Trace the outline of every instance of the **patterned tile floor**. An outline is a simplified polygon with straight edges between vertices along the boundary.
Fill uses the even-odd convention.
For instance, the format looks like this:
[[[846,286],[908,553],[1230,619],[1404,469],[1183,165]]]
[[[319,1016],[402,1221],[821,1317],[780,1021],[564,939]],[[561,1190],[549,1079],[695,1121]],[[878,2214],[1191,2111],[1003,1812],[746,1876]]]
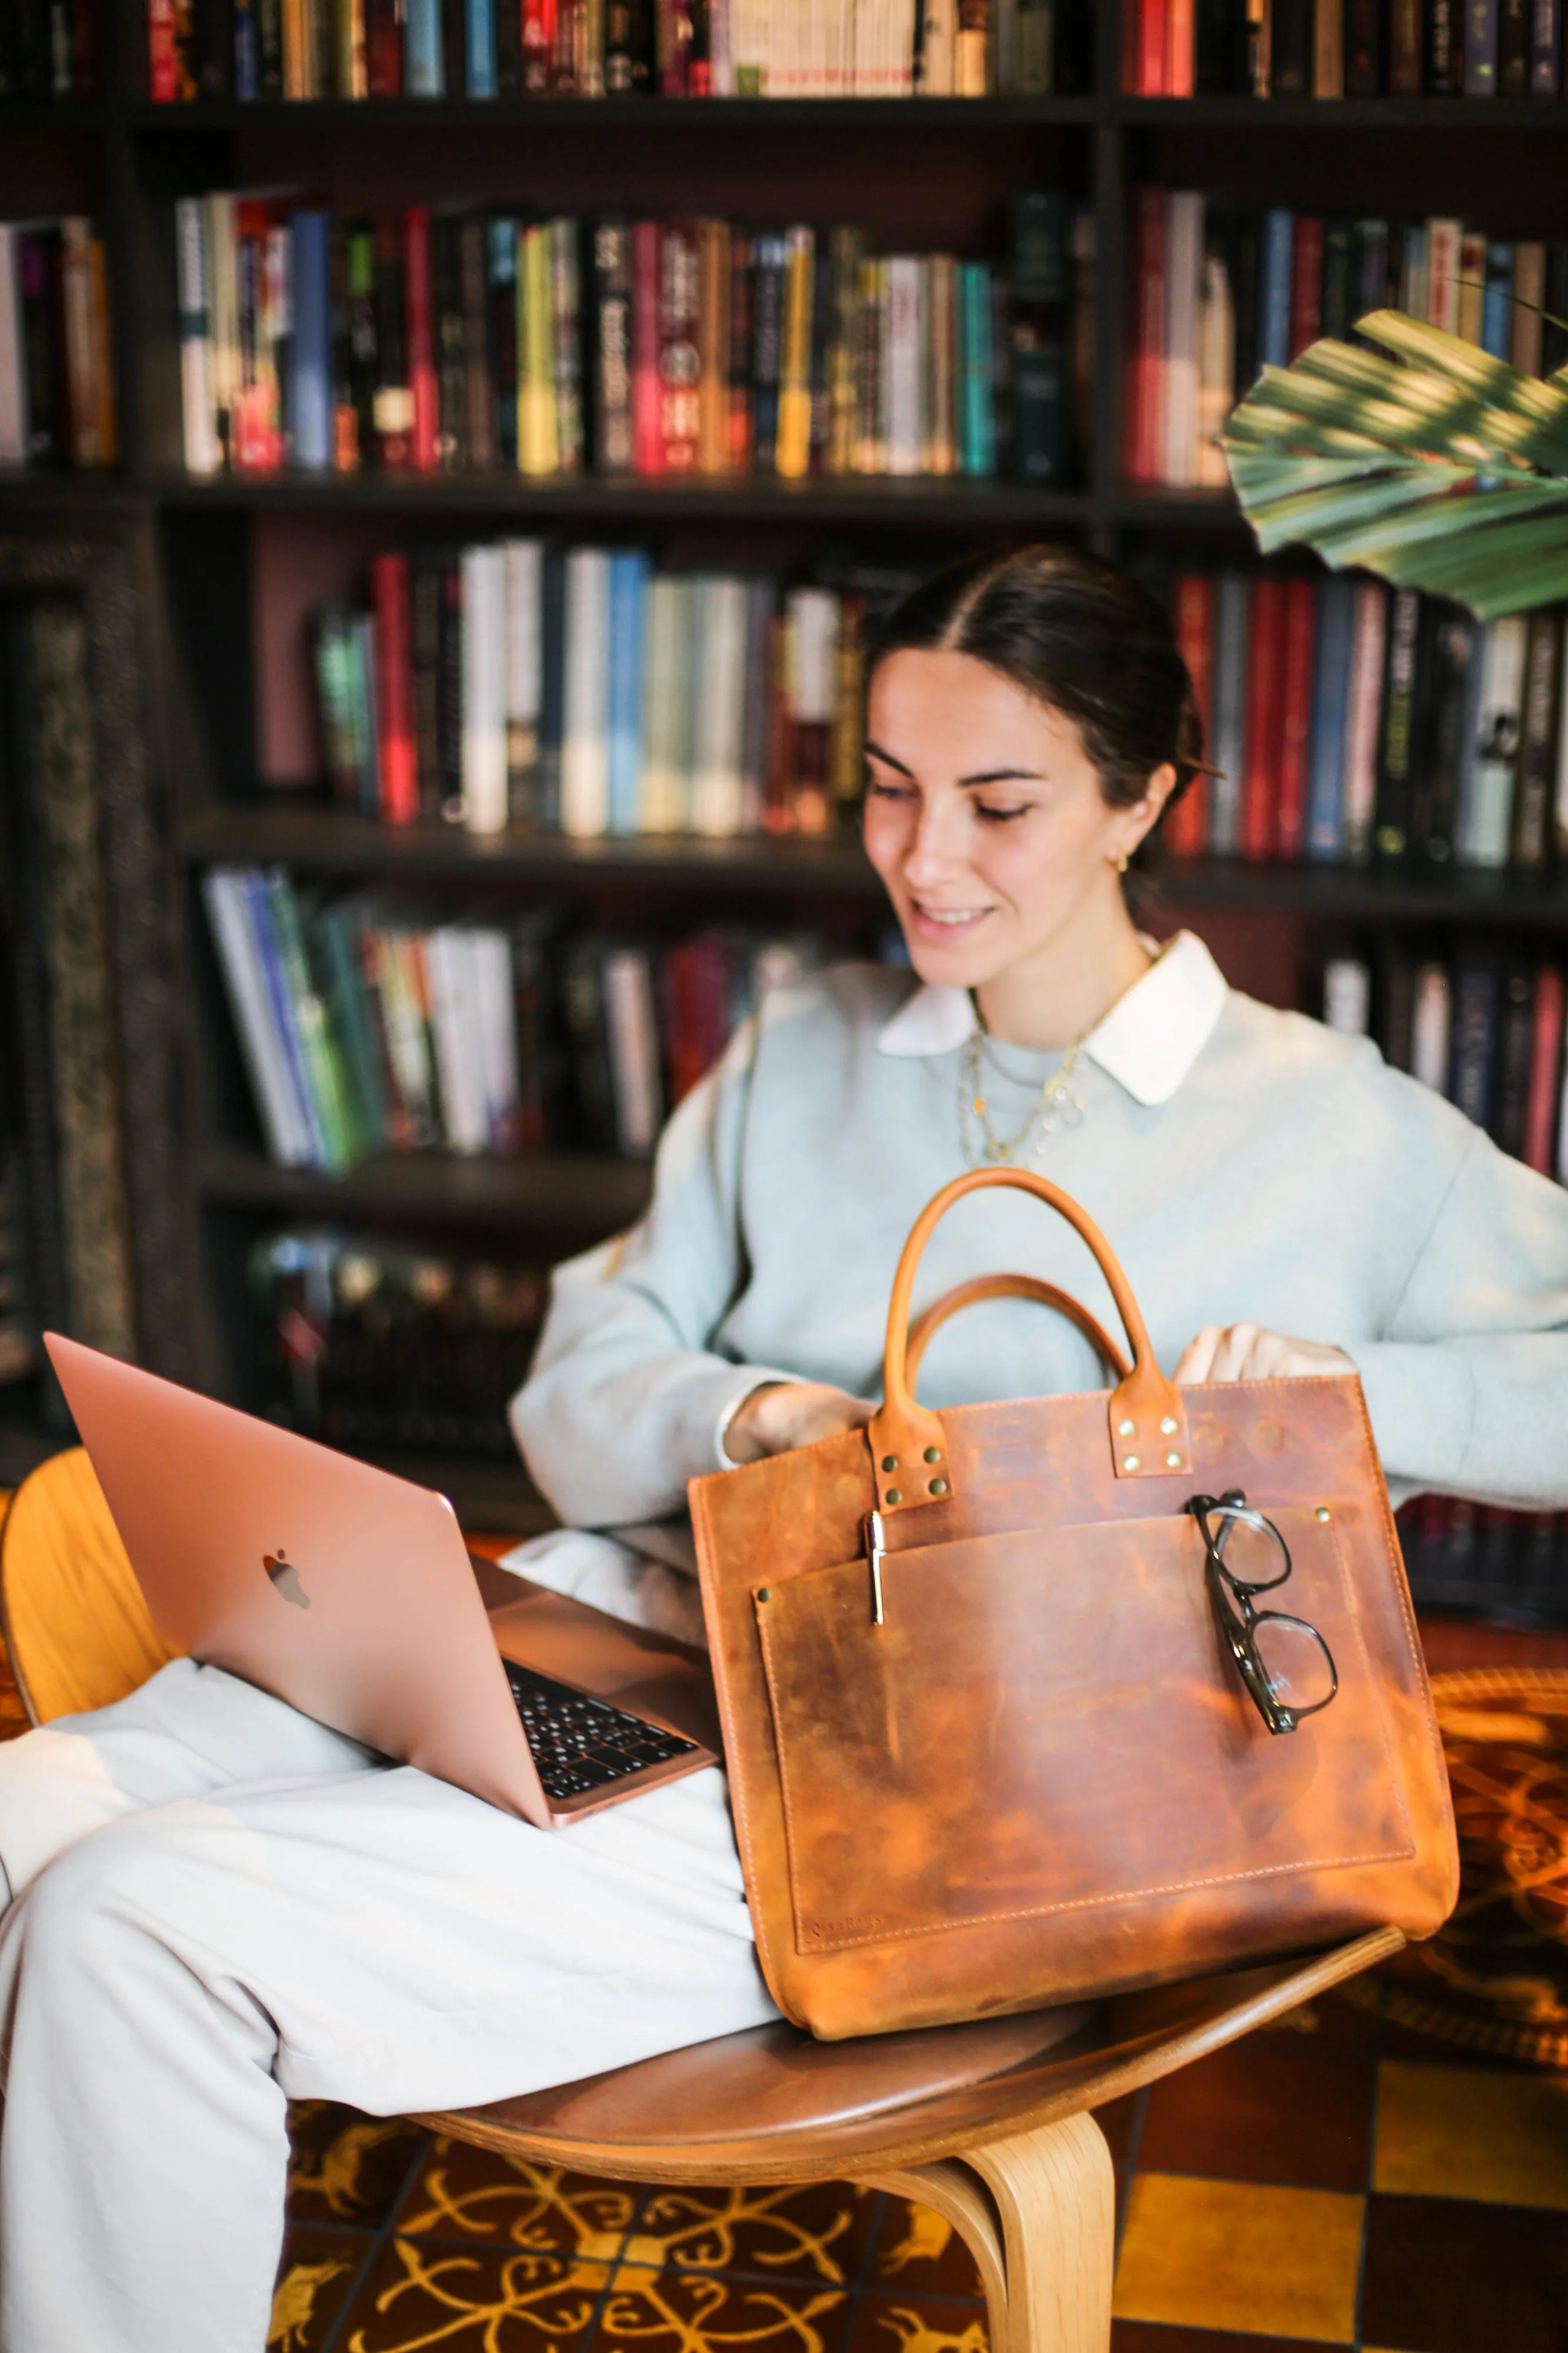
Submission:
[[[1112,2353],[1300,2353],[1308,2346],[1357,2348],[1361,2353],[1566,2353],[1568,2328],[1568,2080],[1463,2062],[1333,1998],[1100,2114],[1117,2164],[1121,2228]],[[796,2189],[643,2190],[510,2164],[406,2127],[319,2108],[299,2113],[289,2230],[269,2344],[283,2353],[406,2353],[438,2345],[458,2353],[984,2353],[987,2334],[977,2279],[965,2250],[937,2216],[900,2200],[840,2184]]]

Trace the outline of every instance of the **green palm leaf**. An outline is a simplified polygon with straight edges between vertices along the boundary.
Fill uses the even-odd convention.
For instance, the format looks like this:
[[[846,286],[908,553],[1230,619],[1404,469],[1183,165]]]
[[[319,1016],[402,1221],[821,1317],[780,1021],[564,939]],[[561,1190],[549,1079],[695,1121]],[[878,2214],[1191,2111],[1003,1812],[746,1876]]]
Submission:
[[[1568,370],[1544,381],[1530,377],[1461,339],[1396,311],[1380,311],[1358,322],[1358,332],[1377,349],[1324,337],[1286,369],[1268,367],[1228,420],[1221,440],[1237,495],[1265,554],[1295,542],[1313,547],[1333,569],[1355,564],[1401,585],[1448,596],[1487,620],[1568,596]]]

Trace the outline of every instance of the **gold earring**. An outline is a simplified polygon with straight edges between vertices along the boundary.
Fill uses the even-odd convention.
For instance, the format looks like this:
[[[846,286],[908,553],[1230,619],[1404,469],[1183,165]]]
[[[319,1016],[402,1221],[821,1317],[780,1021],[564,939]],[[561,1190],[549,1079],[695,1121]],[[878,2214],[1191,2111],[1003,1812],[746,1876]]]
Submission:
[[[1120,853],[1108,860],[1119,875],[1126,874],[1129,867],[1129,859],[1127,853]]]

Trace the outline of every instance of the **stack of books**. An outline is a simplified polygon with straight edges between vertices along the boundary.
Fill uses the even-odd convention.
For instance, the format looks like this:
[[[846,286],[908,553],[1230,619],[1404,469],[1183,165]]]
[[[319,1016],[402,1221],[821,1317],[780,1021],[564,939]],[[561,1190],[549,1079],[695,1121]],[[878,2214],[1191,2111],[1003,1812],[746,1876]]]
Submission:
[[[508,470],[540,479],[596,471],[647,476],[1014,474],[1042,485],[1067,480],[1072,459],[1068,347],[1090,364],[1084,322],[1092,222],[1053,192],[1021,194],[1012,206],[1012,252],[1006,266],[942,255],[879,255],[856,227],[755,234],[723,219],[535,219],[500,212],[333,214],[225,191],[176,205],[184,457],[190,472]]]
[[[268,1417],[303,1434],[339,1446],[376,1450],[436,1449],[502,1460],[516,1459],[505,1404],[525,1378],[548,1293],[548,1276],[536,1267],[474,1258],[450,1250],[397,1244],[380,1235],[290,1228],[262,1238],[249,1254],[247,1275],[259,1324],[261,1382]]]
[[[1133,95],[1179,98],[1226,92],[1260,97],[1461,96],[1556,99],[1561,87],[1563,35],[1560,0],[1124,0],[1123,87]]]
[[[1173,584],[1172,617],[1205,719],[1210,759],[1221,774],[1199,779],[1173,812],[1164,837],[1173,853],[1357,863],[1374,859],[1430,875],[1459,867],[1536,871],[1568,856],[1568,701],[1563,693],[1564,612],[1559,606],[1482,625],[1456,605],[1356,575],[1309,575],[1268,569],[1182,574]]]
[[[1405,226],[1385,220],[1215,207],[1201,193],[1145,186],[1136,190],[1131,244],[1131,278],[1122,468],[1128,481],[1221,487],[1227,478],[1215,438],[1232,405],[1244,396],[1264,365],[1286,366],[1320,335],[1345,338],[1367,311],[1391,306],[1461,336],[1531,375],[1551,375],[1568,354],[1568,240],[1494,239],[1448,216]]]
[[[1387,1062],[1449,1098],[1504,1150],[1542,1174],[1568,1184],[1568,1124],[1564,1121],[1564,979],[1562,968],[1511,949],[1477,945],[1449,959],[1386,943],[1373,957],[1349,955],[1331,959],[1324,976],[1324,1012],[1331,1028],[1374,1035]]]
[[[328,786],[340,804],[395,825],[441,818],[485,835],[512,828],[574,836],[826,832],[860,793],[864,651],[868,613],[910,575],[835,567],[836,585],[785,587],[771,575],[658,572],[643,550],[556,546],[530,538],[457,549],[392,550],[372,560],[370,610],[324,607],[315,626],[317,701]]]
[[[101,93],[97,0],[5,0],[0,10],[0,100],[41,103],[58,101],[97,102]]]
[[[104,247],[89,219],[74,216],[58,219],[0,223],[0,466],[94,469],[116,463],[118,448]]]
[[[147,0],[150,95],[159,103],[205,99],[339,100],[656,95],[668,98],[884,99],[920,96],[1040,95],[1088,87],[1092,10],[1089,0]]]
[[[436,920],[412,902],[297,888],[286,871],[234,866],[209,870],[201,888],[268,1155],[279,1166],[340,1172],[368,1153],[438,1147],[461,1155],[513,1155],[568,1145],[640,1158],[652,1151],[668,1109],[695,1084],[765,990],[800,976],[819,953],[810,937],[722,930],[671,944],[587,933],[568,935],[554,911],[540,908],[509,921]]]

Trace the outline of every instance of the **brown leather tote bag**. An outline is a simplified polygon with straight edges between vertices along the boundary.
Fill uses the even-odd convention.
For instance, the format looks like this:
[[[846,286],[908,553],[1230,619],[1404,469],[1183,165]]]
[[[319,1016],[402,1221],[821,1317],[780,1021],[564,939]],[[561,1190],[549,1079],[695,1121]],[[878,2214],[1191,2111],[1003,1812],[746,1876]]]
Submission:
[[[735,1819],[762,1963],[773,1997],[789,2018],[826,2039],[925,2026],[1130,1989],[1392,1925],[1414,1938],[1432,1934],[1455,1905],[1458,1868],[1447,1781],[1386,1492],[1356,1377],[1177,1388],[1160,1372],[1127,1279],[1096,1225],[1064,1191],[1025,1170],[989,1166],[955,1179],[921,1213],[903,1250],[889,1308],[883,1404],[868,1429],[691,1482],[689,1490]],[[911,1395],[912,1366],[937,1323],[979,1298],[1009,1293],[1038,1298],[1072,1314],[1117,1377],[1106,1391],[926,1409]],[[995,1184],[1027,1189],[1071,1222],[1099,1260],[1131,1342],[1131,1365],[1079,1304],[1031,1277],[986,1277],[941,1299],[910,1333],[909,1308],[921,1254],[936,1220],[963,1195]],[[1338,1682],[1331,1702],[1283,1732],[1264,1718],[1290,1677],[1253,1694],[1226,1630],[1240,1626],[1244,1655],[1326,1644]],[[1191,1500],[1235,1491],[1246,1503],[1195,1517]],[[1280,1637],[1256,1620],[1289,1612],[1310,1631]],[[1284,1549],[1284,1582],[1243,1595]]]

